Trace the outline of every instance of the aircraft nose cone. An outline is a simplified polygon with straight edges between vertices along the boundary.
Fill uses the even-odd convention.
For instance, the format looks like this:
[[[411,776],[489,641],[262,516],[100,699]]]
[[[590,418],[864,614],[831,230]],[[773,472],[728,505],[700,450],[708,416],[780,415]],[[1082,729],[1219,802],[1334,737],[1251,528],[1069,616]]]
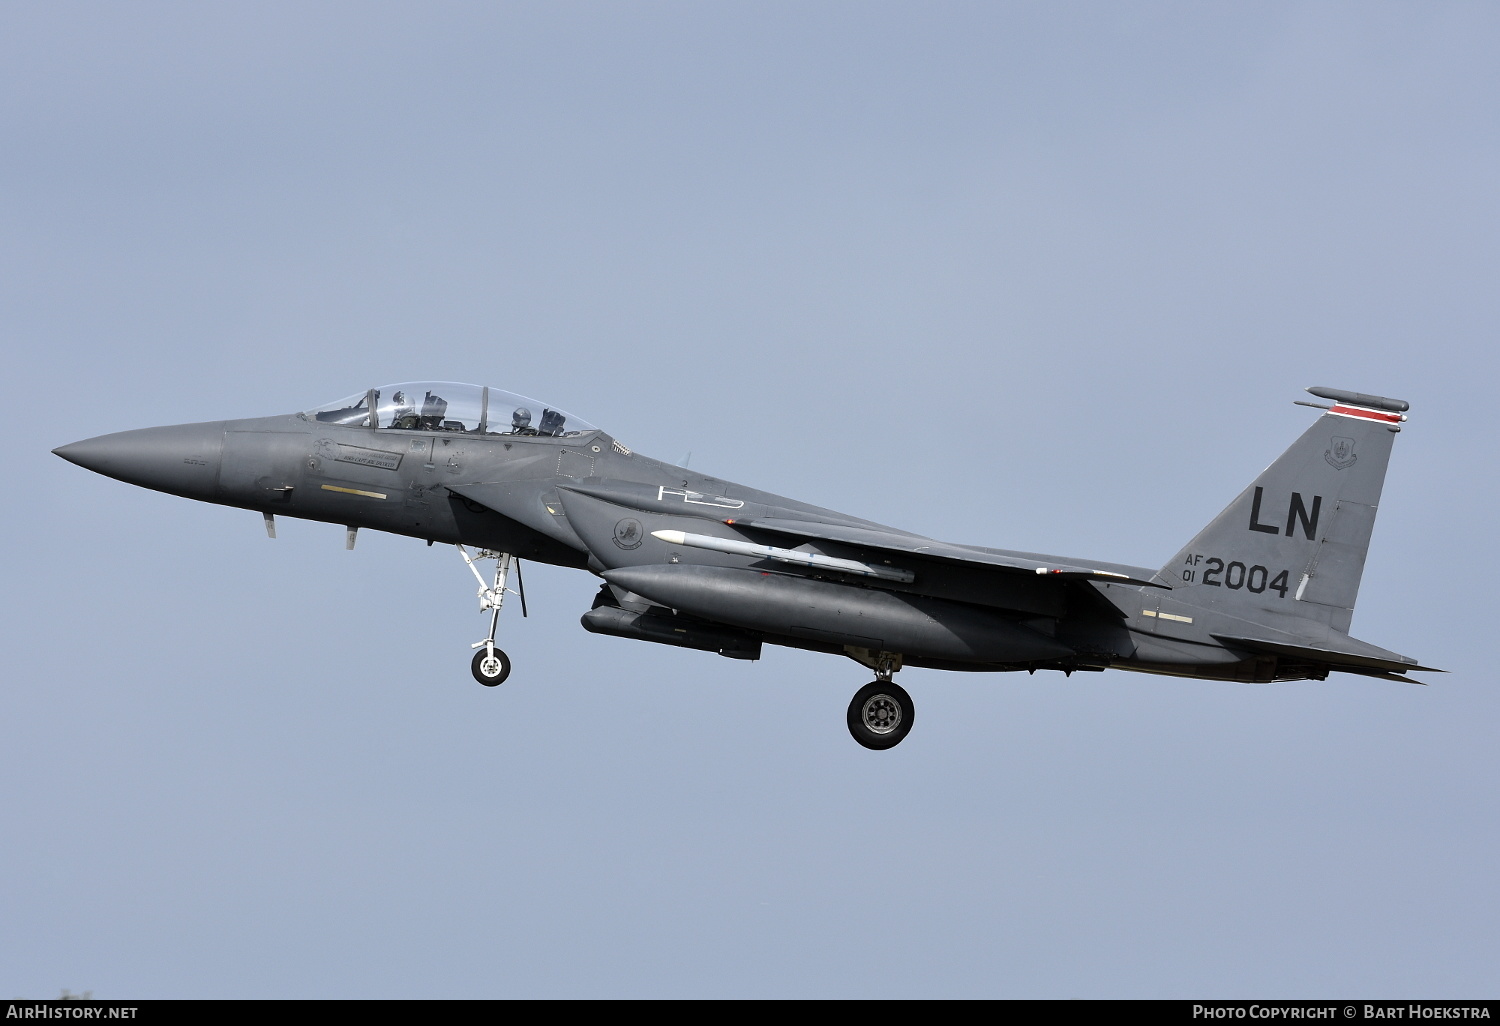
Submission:
[[[56,455],[92,471],[129,483],[190,498],[212,500],[217,489],[224,435],[224,422],[169,426],[113,433],[64,445],[52,450]]]

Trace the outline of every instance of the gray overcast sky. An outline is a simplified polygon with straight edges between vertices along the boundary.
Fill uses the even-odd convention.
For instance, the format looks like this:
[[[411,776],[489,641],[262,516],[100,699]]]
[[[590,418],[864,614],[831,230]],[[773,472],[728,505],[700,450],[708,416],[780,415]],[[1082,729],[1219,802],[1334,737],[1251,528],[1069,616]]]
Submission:
[[[111,997],[860,996],[1496,996],[1500,984],[1500,762],[1494,677],[1495,431],[1488,417],[1500,299],[1500,8],[1493,4],[637,3],[11,3],[0,4],[0,336],[10,394],[0,607],[0,996],[51,997],[65,987]],[[475,380],[556,402],[660,458],[949,540],[1160,565],[1302,430],[1312,412],[1290,405],[1310,383],[1395,395],[1414,404],[1393,460],[1353,633],[1451,670],[1424,689],[1349,677],[1257,688],[1133,675],[900,675],[921,716],[900,749],[871,754],[847,737],[843,708],[869,674],[852,662],[777,649],[754,665],[583,633],[593,578],[537,565],[527,575],[532,616],[503,618],[516,673],[495,691],[470,681],[467,646],[484,628],[456,553],[368,532],[350,554],[337,527],[287,522],[271,543],[254,514],[182,501],[93,476],[48,454],[54,445],[123,428],[293,411],[388,381]]]

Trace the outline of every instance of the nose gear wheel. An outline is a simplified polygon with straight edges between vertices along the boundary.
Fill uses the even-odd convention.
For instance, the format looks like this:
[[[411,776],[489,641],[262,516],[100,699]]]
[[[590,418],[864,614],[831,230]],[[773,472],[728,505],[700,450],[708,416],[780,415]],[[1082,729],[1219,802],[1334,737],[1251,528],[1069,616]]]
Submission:
[[[502,684],[508,677],[511,671],[511,663],[509,657],[502,650],[482,648],[475,652],[471,664],[471,671],[476,681],[485,686],[492,687]]]

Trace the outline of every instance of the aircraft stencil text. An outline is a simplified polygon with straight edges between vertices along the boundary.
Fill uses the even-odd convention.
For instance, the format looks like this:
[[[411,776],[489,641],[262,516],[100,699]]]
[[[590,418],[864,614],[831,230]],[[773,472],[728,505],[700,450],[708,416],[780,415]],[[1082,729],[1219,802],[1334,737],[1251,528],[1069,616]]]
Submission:
[[[1211,557],[1200,554],[1192,554],[1185,558],[1181,576],[1184,583],[1200,583],[1204,585],[1238,590],[1242,588],[1256,594],[1270,590],[1285,598],[1289,589],[1289,570],[1282,569],[1272,577],[1272,571],[1263,565],[1248,565],[1240,561],[1226,561],[1218,557]]]
[[[1300,527],[1308,540],[1315,540],[1323,496],[1313,495],[1310,509],[1302,494],[1294,491],[1289,499],[1284,531],[1285,536],[1292,537],[1295,527]],[[1283,533],[1276,523],[1261,523],[1264,488],[1256,485],[1253,495],[1248,527],[1249,531],[1276,535]]]

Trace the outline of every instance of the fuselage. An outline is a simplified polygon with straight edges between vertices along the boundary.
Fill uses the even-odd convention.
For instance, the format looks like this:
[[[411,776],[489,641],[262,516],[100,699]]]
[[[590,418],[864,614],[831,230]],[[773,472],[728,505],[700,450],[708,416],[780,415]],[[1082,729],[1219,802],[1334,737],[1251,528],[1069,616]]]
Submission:
[[[644,631],[663,616],[686,618],[679,634],[707,631],[708,646],[727,655],[758,654],[758,641],[850,655],[867,664],[886,651],[906,664],[968,670],[1127,668],[1230,679],[1271,679],[1273,669],[1184,629],[1190,621],[1161,616],[1158,596],[1136,585],[1081,583],[1067,590],[1022,575],[909,559],[918,569],[909,582],[881,580],[729,553],[673,546],[655,537],[660,531],[737,537],[732,521],[771,515],[905,535],[892,528],[681,468],[635,453],[599,428],[558,433],[448,430],[419,423],[386,427],[321,421],[316,414],[297,414],[129,431],[64,446],[58,453],[108,476],[177,495],[269,514],[394,533],[435,543],[467,545],[599,574],[616,593],[644,599],[662,615],[637,621]],[[881,565],[903,562],[889,554],[831,542],[803,541],[795,550]],[[636,614],[592,611],[584,626],[608,633],[607,619]],[[1151,569],[1098,563],[1134,577],[1151,576]]]

